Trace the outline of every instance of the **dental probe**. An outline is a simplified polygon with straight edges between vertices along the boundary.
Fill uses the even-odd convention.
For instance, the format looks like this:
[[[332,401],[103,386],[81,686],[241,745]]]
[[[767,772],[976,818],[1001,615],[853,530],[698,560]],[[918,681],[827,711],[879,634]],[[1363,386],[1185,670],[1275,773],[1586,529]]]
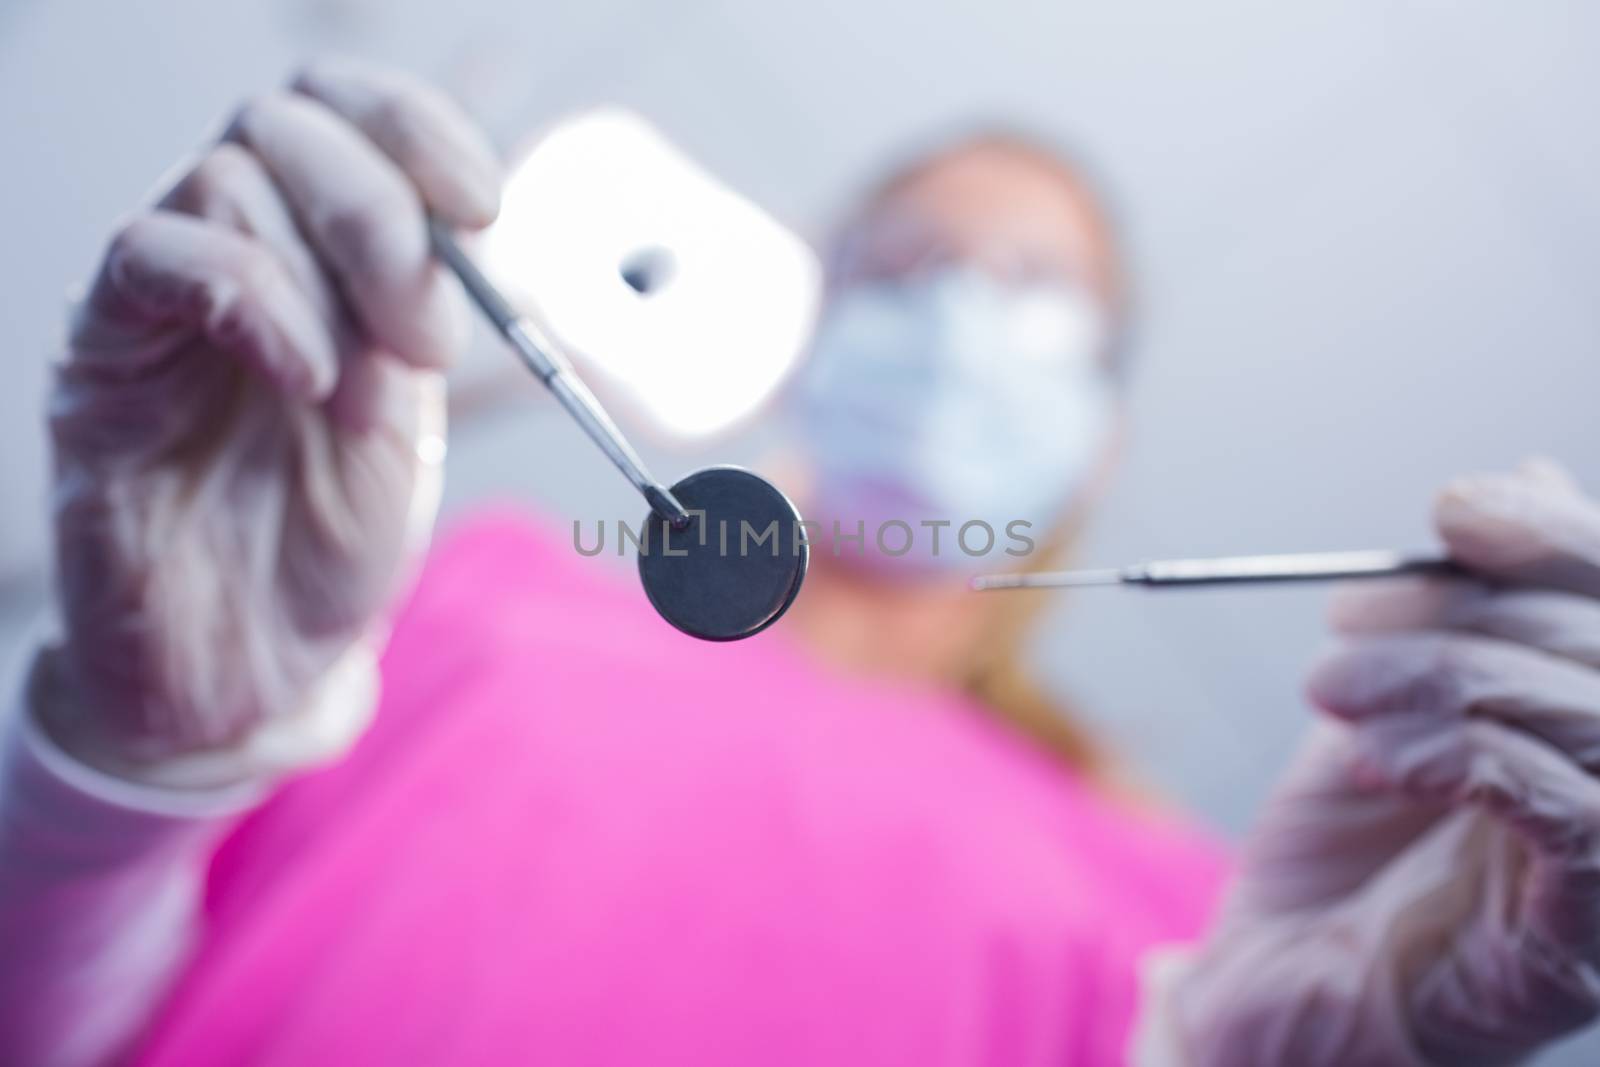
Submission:
[[[978,576],[972,579],[971,588],[981,591],[1013,589],[1132,585],[1161,588],[1212,585],[1391,577],[1407,575],[1454,575],[1464,573],[1458,564],[1446,558],[1387,550],[1362,550],[1354,551],[1163,560],[1112,568]]]
[[[432,244],[436,252],[459,278],[468,294],[514,351],[644,497],[652,509],[679,531],[688,525],[691,517],[672,492],[648,473],[642,461],[588,387],[576,375],[567,359],[547,340],[533,322],[516,311],[459,246],[450,230],[436,218],[428,219]]]

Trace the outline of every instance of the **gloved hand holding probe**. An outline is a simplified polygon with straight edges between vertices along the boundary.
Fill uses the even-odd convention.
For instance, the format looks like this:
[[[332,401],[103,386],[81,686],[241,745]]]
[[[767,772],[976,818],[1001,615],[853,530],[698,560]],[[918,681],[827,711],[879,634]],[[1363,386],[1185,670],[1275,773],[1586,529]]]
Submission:
[[[1173,1044],[1186,1050],[1178,1062],[1212,1065],[1483,1065],[1515,1063],[1541,1044],[1580,1027],[1600,1010],[1600,626],[1600,506],[1549,463],[1532,463],[1517,474],[1459,480],[1439,496],[1435,521],[1452,557],[1477,575],[1474,579],[1416,580],[1348,588],[1333,615],[1347,642],[1313,673],[1308,692],[1330,720],[1316,730],[1255,831],[1221,926],[1169,987]]]

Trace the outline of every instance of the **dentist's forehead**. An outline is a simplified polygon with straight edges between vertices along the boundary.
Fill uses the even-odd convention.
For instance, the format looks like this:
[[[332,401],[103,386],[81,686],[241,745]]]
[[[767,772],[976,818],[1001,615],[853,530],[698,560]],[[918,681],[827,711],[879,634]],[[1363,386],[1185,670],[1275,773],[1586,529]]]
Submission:
[[[1111,225],[1089,184],[1068,162],[1022,139],[985,135],[927,155],[896,172],[866,197],[841,239],[849,243],[852,230],[872,239],[935,241],[950,253],[980,257],[1000,249],[1026,261],[1050,263],[1080,278],[1113,304],[1120,302],[1120,279]]]

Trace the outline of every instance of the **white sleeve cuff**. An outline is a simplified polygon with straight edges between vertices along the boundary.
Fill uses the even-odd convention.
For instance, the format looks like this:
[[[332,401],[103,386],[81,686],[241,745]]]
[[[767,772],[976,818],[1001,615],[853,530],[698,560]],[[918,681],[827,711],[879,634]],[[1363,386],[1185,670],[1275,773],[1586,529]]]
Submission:
[[[202,808],[215,799],[226,806],[232,802],[238,787],[259,796],[269,784],[291,774],[330,762],[344,755],[365,731],[375,713],[381,686],[375,642],[370,636],[357,641],[325,671],[296,712],[269,718],[227,746],[165,756],[155,760],[134,762],[106,749],[68,753],[40,725],[51,700],[59,700],[50,665],[54,650],[43,646],[35,657],[24,685],[24,712],[32,735],[31,746],[47,750],[37,758],[56,768],[62,777],[82,784],[87,792],[156,804],[158,810],[171,803],[182,809],[190,803],[182,794],[203,793]]]
[[[208,788],[180,788],[136,781],[95,769],[65,752],[47,735],[27,701],[21,703],[10,731],[16,737],[8,773],[17,777],[11,784],[13,795],[20,784],[25,797],[53,810],[92,805],[176,821],[213,820],[241,814],[256,806],[265,796],[269,787],[258,781]]]

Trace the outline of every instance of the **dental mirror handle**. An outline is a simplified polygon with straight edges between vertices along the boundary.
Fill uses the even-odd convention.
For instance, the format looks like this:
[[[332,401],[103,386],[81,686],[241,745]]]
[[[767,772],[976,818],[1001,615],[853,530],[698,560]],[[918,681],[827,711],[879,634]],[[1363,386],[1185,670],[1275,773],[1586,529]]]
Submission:
[[[436,253],[460,279],[469,296],[526,365],[556,397],[559,402],[644,497],[652,509],[679,530],[691,521],[688,512],[667,488],[652,478],[635,452],[589,388],[578,377],[568,361],[530,319],[519,314],[460,247],[450,229],[438,219],[430,216],[428,222],[432,244]]]
[[[977,590],[1052,588],[1104,585],[1136,585],[1160,588],[1275,582],[1314,581],[1420,575],[1451,576],[1466,572],[1449,558],[1380,550],[1357,551],[1164,560],[1106,569],[991,575],[974,578],[971,587]]]

